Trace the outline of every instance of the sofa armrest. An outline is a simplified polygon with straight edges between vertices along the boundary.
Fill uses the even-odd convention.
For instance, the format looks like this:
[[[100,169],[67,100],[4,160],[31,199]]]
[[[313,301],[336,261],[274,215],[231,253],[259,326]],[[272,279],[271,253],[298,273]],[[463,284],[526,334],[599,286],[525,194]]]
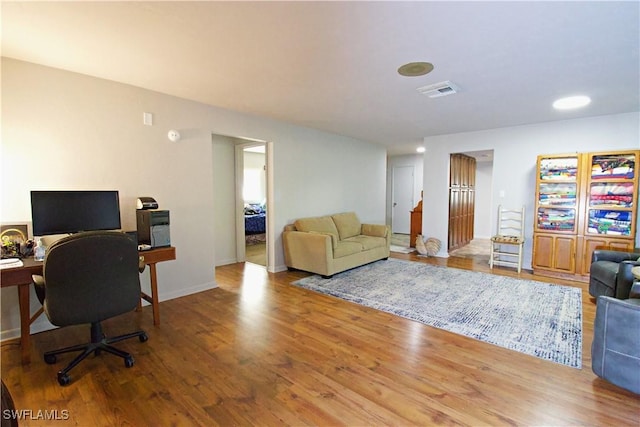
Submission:
[[[362,224],[361,229],[361,234],[363,235],[375,237],[384,237],[386,238],[389,233],[389,228],[387,225],[373,224]]]
[[[294,231],[285,231],[283,234],[283,243],[286,266],[306,271],[317,272],[321,274],[328,274],[328,260],[333,259],[333,251],[332,238],[329,234]]]
[[[639,262],[634,259],[633,261],[627,260],[620,262],[618,268],[618,272],[616,278],[616,290],[615,297],[618,299],[625,299],[629,298],[630,291],[632,286],[635,279],[631,271],[633,267],[640,266],[640,262]]]
[[[640,257],[640,253],[636,252],[613,251],[609,250],[597,249],[592,252],[592,262],[603,261],[609,261],[619,263],[623,261],[630,260],[636,261]]]
[[[592,369],[595,374],[619,386],[636,393],[640,393],[640,342],[637,338],[638,331],[637,326],[640,322],[640,299],[619,300],[611,297],[601,296],[597,298],[596,313],[594,324],[594,336],[591,349],[592,359]]]

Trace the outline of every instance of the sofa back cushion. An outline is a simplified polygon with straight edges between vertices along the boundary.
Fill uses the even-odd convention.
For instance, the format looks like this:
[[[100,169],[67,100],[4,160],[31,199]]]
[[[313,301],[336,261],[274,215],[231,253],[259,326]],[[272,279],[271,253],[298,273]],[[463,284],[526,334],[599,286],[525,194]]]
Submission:
[[[333,222],[334,222],[336,227],[339,234],[340,240],[343,240],[352,237],[357,236],[361,234],[361,224],[357,216],[354,212],[346,212],[348,213],[343,213],[332,215]]]
[[[339,233],[331,217],[327,216],[321,217],[314,217],[298,219],[294,223],[296,230],[306,232],[313,232],[332,235],[332,240],[337,241],[339,238]]]

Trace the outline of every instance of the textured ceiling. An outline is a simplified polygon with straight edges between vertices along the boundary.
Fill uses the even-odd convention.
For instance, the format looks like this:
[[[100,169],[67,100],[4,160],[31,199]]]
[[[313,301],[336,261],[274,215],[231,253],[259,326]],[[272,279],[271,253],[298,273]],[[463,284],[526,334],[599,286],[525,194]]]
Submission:
[[[636,2],[212,2],[2,2],[2,55],[120,82],[241,112],[255,114],[387,145],[391,154],[410,152],[428,136],[640,110],[640,4]],[[570,112],[554,112],[550,103],[559,96],[587,93],[594,100],[587,108]],[[416,88],[448,79],[461,88],[456,95],[432,99],[418,93]],[[401,64],[417,61],[431,61],[436,69],[422,77],[401,77],[396,71]]]

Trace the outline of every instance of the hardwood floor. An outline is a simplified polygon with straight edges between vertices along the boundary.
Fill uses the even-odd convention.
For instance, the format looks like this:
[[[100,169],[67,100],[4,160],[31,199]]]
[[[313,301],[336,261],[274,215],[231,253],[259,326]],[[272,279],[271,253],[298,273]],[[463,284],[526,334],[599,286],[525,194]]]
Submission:
[[[140,426],[319,425],[475,425],[574,425],[637,426],[640,418],[640,397],[597,378],[591,371],[590,351],[595,307],[582,283],[563,282],[583,289],[583,368],[578,370],[501,348],[290,285],[293,281],[308,274],[300,272],[266,273],[263,268],[247,263],[216,268],[217,289],[160,303],[162,325],[153,327],[150,307],[105,322],[105,331],[113,336],[140,327],[146,330],[150,339],[144,344],[135,339],[119,343],[119,347],[133,353],[137,364],[128,370],[120,359],[107,354],[89,358],[71,371],[72,383],[65,387],[58,386],[55,373],[70,357],[61,357],[55,366],[42,362],[42,352],[88,339],[87,327],[69,327],[33,335],[31,365],[21,366],[18,344],[2,345],[2,378],[12,393],[17,409],[32,411],[20,425]],[[486,262],[467,258],[419,258],[415,255],[393,254],[396,258],[489,272]],[[48,411],[61,418],[54,422],[36,418],[38,411]],[[524,272],[518,277],[560,283]],[[501,267],[496,273],[517,277],[515,271]]]

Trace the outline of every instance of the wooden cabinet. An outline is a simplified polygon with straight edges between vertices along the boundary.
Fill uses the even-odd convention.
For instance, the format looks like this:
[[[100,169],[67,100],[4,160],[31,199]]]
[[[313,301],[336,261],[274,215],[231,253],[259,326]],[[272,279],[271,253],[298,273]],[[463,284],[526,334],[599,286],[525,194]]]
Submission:
[[[422,211],[411,210],[410,236],[410,247],[415,247],[417,235],[422,235]]]
[[[637,215],[638,177],[636,166],[640,156],[640,150],[627,150],[623,151],[563,154],[538,156],[537,171],[532,265],[536,274],[564,277],[584,281],[588,280],[592,252],[597,248],[630,249],[634,247],[636,232],[635,227]]]
[[[422,234],[422,214],[423,196],[423,192],[421,192],[421,198],[418,203],[410,213],[410,238],[409,247],[415,247],[416,243],[416,236]]]
[[[452,250],[463,246],[467,244],[473,239],[474,231],[475,199],[475,186],[476,164],[476,159],[462,154],[450,154],[449,204],[449,219],[448,250]]]

